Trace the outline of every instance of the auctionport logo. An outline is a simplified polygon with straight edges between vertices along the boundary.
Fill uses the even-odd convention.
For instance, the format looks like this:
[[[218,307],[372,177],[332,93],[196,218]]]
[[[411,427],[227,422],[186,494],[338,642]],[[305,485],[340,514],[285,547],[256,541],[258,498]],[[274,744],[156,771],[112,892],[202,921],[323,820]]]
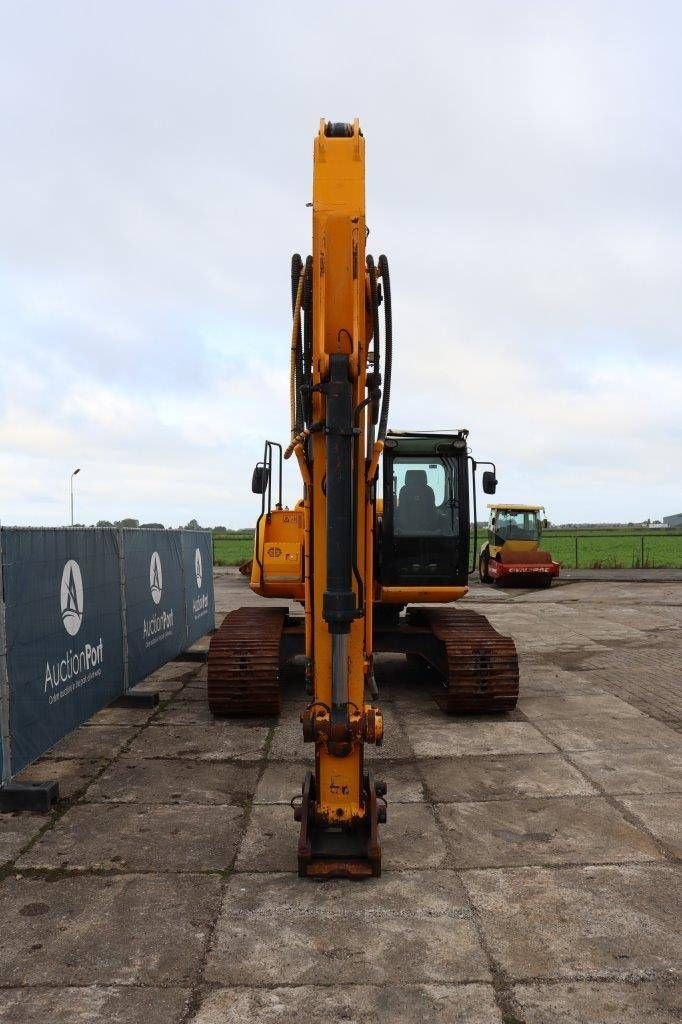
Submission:
[[[155,604],[159,604],[162,596],[163,580],[161,561],[158,552],[154,551],[151,557],[150,563],[149,576],[151,595]]]
[[[103,656],[103,640],[101,636],[96,643],[86,642],[81,649],[69,649],[64,652],[62,657],[46,663],[44,683],[44,692],[49,695],[49,703],[53,704],[83,686],[102,676]],[[79,632],[83,621],[84,597],[82,576],[79,563],[72,559],[65,563],[62,575],[60,594],[61,617],[66,632],[73,637]]]
[[[207,593],[200,593],[197,597],[192,599],[192,609],[195,621],[208,614],[209,602]],[[195,549],[195,574],[198,591],[201,591],[203,575],[203,569],[200,548]]]
[[[81,571],[78,563],[72,559],[65,564],[62,576],[60,596],[62,622],[66,631],[70,636],[74,636],[79,632],[83,617],[83,585]]]

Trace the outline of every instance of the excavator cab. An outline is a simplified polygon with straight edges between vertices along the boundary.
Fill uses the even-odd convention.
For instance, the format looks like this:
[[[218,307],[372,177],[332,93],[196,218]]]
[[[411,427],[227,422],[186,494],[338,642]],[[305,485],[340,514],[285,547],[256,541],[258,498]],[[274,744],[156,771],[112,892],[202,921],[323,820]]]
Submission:
[[[448,587],[467,584],[469,521],[466,431],[449,434],[415,433],[388,431],[383,456],[383,511],[378,538],[378,563],[379,577],[384,587]]]

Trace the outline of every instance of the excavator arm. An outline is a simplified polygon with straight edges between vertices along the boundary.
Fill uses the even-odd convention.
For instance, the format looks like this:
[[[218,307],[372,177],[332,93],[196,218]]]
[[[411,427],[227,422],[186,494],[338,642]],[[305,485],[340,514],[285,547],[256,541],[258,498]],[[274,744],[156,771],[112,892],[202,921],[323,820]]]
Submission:
[[[365,143],[357,121],[352,125],[322,123],[314,144],[313,206],[313,250],[309,284],[312,321],[308,391],[302,404],[309,407],[311,421],[305,438],[293,423],[292,441],[304,474],[304,505],[310,525],[310,554],[306,625],[313,699],[302,716],[304,739],[315,744],[315,772],[305,779],[300,816],[299,865],[302,875],[360,875],[380,872],[380,851],[375,827],[386,810],[364,768],[363,743],[382,741],[383,725],[380,709],[364,701],[372,681],[372,634],[374,475],[367,475],[374,449],[372,421],[378,386],[376,371],[369,382],[373,394],[368,394],[367,366],[372,330],[371,296],[377,285],[372,262],[365,257]],[[382,798],[386,787],[378,786]]]

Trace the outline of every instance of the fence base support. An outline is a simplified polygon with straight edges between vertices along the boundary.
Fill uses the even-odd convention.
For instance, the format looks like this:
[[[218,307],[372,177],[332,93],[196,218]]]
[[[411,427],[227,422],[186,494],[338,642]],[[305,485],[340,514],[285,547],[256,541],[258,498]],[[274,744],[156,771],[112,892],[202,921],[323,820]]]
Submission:
[[[208,649],[202,650],[193,650],[189,649],[182,652],[171,660],[175,662],[198,662],[202,663],[208,661]]]
[[[51,808],[59,800],[59,783],[55,780],[50,781],[43,781],[11,782],[0,786],[0,811],[6,812],[15,811],[26,811],[49,812]]]
[[[148,691],[136,692],[131,690],[115,699],[109,706],[116,708],[131,708],[146,709],[158,707],[159,702],[159,692],[155,691]]]

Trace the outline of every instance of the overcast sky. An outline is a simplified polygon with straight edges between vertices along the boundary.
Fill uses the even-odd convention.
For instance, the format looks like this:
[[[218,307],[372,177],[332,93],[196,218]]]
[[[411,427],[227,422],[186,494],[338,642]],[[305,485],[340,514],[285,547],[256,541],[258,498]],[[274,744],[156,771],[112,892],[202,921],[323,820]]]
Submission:
[[[288,439],[289,262],[292,251],[309,252],[312,142],[321,116],[344,121],[359,115],[366,138],[369,250],[391,260],[396,348],[391,424],[416,429],[469,427],[476,457],[497,460],[501,500],[544,502],[552,521],[637,520],[682,511],[682,135],[680,50],[682,5],[676,2],[566,2],[370,3],[86,2],[2,1],[0,47],[0,517],[5,524],[60,524],[68,521],[68,477],[76,465],[76,519],[86,523],[129,516],[176,525],[195,517],[204,524],[253,525],[259,504],[250,492],[250,475],[265,438]],[[298,496],[297,470],[291,464],[286,491],[292,501]]]

